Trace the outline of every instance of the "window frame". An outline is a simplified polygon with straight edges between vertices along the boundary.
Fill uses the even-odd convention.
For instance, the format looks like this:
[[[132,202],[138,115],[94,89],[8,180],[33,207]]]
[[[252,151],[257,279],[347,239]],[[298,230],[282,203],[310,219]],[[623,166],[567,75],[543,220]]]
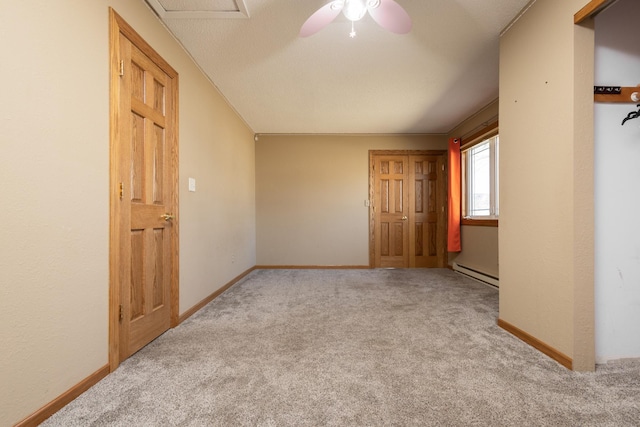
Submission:
[[[499,195],[498,188],[499,182],[499,167],[498,163],[499,153],[499,138],[498,141],[498,153],[496,157],[495,149],[491,151],[493,168],[491,172],[492,180],[498,181],[493,183],[494,191],[492,198],[498,205],[498,215],[486,216],[478,216],[472,217],[467,214],[468,198],[467,188],[468,190],[467,171],[468,167],[467,160],[467,152],[474,147],[487,141],[494,137],[499,135],[499,131],[498,122],[494,122],[480,131],[475,133],[461,141],[461,182],[462,186],[461,191],[461,225],[498,227],[499,221]],[[498,171],[497,177],[495,177],[495,171]]]

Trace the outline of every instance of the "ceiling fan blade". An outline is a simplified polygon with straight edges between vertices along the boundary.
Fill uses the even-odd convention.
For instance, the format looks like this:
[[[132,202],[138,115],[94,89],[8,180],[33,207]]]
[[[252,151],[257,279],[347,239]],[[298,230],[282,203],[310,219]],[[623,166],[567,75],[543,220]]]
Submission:
[[[380,0],[380,4],[376,7],[368,7],[369,13],[372,17],[380,26],[389,31],[399,34],[405,34],[410,32],[412,27],[411,19],[405,10],[397,3],[393,0]]]
[[[340,13],[344,5],[344,1],[332,1],[318,10],[308,18],[302,26],[299,35],[301,37],[307,37],[314,34],[332,22]]]

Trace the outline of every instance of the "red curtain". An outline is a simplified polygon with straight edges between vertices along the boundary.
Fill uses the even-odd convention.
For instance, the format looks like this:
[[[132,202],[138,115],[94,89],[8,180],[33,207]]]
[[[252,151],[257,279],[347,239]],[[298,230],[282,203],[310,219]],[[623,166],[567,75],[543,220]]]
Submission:
[[[449,163],[448,176],[448,252],[461,252],[460,226],[461,218],[461,165],[460,138],[452,138],[449,140],[448,159]]]

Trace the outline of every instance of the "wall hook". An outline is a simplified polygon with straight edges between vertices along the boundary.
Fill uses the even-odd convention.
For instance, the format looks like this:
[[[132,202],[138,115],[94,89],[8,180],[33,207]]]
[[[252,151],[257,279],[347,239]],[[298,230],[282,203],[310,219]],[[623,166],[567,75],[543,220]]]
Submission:
[[[622,124],[623,125],[629,120],[635,119],[639,117],[640,117],[640,108],[638,111],[634,111],[629,113],[626,118],[623,119]],[[640,107],[640,104],[638,104],[637,107]]]

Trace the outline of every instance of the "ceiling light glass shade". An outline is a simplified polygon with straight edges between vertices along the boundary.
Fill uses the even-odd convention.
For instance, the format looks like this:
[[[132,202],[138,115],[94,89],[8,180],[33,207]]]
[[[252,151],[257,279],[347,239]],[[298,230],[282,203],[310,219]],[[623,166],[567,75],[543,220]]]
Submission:
[[[332,0],[326,4],[311,15],[302,26],[300,32],[300,37],[307,37],[314,34],[334,21],[342,11],[344,16],[352,22],[352,30],[350,34],[351,37],[355,37],[354,22],[362,19],[368,12],[373,20],[381,27],[396,34],[405,34],[411,31],[412,24],[411,19],[405,10],[394,0]]]
[[[345,5],[343,9],[343,13],[347,19],[353,21],[357,21],[363,18],[367,10],[365,4],[365,0],[347,0]]]

